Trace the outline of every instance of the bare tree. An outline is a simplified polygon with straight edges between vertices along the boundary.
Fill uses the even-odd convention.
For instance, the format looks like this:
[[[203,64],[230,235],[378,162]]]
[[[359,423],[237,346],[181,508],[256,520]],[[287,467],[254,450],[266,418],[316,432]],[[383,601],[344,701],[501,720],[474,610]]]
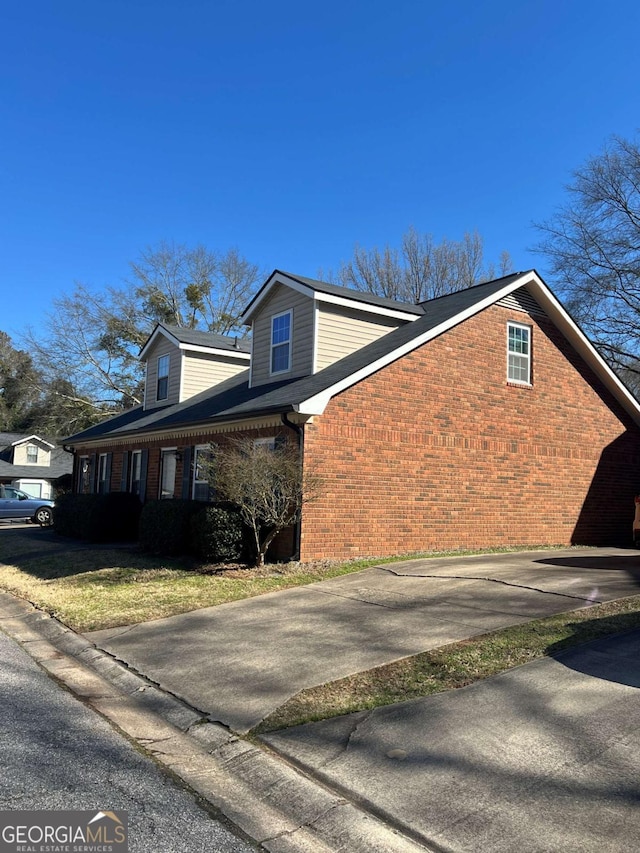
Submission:
[[[234,248],[222,253],[209,250],[202,246],[190,247],[164,242],[155,247],[144,250],[131,266],[132,276],[124,287],[111,287],[98,291],[78,282],[71,292],[54,299],[45,333],[28,330],[25,339],[41,377],[64,377],[72,386],[66,388],[65,400],[68,407],[75,398],[85,417],[89,406],[97,420],[110,413],[139,403],[142,398],[143,371],[138,359],[139,351],[157,322],[223,333],[238,329],[241,313],[260,280],[260,271]],[[50,393],[59,394],[62,386],[58,384]]]
[[[469,287],[481,281],[496,277],[496,266],[485,263],[482,237],[477,232],[466,233],[460,241],[444,239],[437,244],[431,234],[421,234],[411,227],[403,236],[400,250],[387,245],[382,248],[365,249],[356,245],[352,259],[342,264],[335,279],[342,285],[400,301],[416,303]],[[500,258],[497,275],[504,275],[512,269],[509,253],[503,252]]]
[[[574,172],[572,182],[566,187],[569,199],[550,219],[536,225],[544,238],[534,249],[548,259],[553,281],[574,315],[617,371],[638,390],[640,386],[640,147],[639,141],[613,137],[598,154]]]
[[[304,470],[299,450],[290,443],[284,442],[273,447],[244,435],[227,445],[212,445],[212,460],[209,464],[209,478],[217,498],[228,502],[237,507],[243,520],[253,534],[256,559],[256,565],[263,565],[268,547],[278,533],[300,520],[303,506],[319,496],[321,485],[320,479],[314,474]]]
[[[241,314],[259,282],[261,275],[259,268],[242,257],[237,249],[233,248],[224,253],[215,252],[201,245],[191,248],[181,244],[161,242],[158,246],[144,250],[137,261],[130,263],[132,274],[127,295],[135,310],[137,325],[147,326],[157,322],[192,328],[203,328],[210,331],[224,334],[238,329]]]

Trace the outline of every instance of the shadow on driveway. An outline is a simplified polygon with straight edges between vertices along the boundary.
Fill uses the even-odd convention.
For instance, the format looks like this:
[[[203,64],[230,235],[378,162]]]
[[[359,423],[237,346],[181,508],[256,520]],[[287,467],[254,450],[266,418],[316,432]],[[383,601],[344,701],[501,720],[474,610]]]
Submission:
[[[536,564],[546,565],[565,568],[576,568],[585,570],[612,571],[624,571],[631,577],[637,580],[640,586],[640,553],[635,552],[628,554],[620,554],[604,556],[579,554],[559,557],[551,557],[535,560]]]
[[[567,667],[586,675],[632,687],[640,688],[640,633],[633,624],[633,620],[637,618],[637,614],[625,613],[603,619],[587,620],[571,625],[574,634],[570,641],[584,644],[566,649],[567,640],[550,645],[545,652]],[[604,625],[617,634],[599,639],[596,644],[593,640],[594,627],[600,628]]]

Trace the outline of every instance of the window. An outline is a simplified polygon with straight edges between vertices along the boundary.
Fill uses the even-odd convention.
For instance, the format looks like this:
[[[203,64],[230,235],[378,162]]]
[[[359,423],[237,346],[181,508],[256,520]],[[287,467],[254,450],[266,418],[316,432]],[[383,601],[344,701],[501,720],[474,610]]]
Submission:
[[[38,460],[38,450],[37,446],[29,444],[26,448],[26,460],[28,464],[37,464]]]
[[[174,497],[175,487],[176,465],[177,459],[176,455],[178,451],[174,448],[161,451],[161,471],[160,494],[160,499],[169,499]]]
[[[271,451],[275,451],[276,441],[276,437],[263,437],[261,438],[256,438],[253,443],[255,448],[262,447]]]
[[[79,457],[78,470],[78,492],[85,494],[90,492],[90,463],[88,455]]]
[[[508,381],[523,384],[531,384],[531,327],[512,323],[508,323]]]
[[[271,338],[271,373],[274,374],[290,371],[291,353],[291,332],[292,312],[289,311],[272,317]]]
[[[158,357],[158,364],[157,387],[156,401],[164,400],[168,398],[169,363],[170,359],[169,354]]]
[[[212,450],[207,446],[204,446],[195,448],[195,457],[193,469],[193,474],[194,478],[193,485],[193,500],[208,501],[211,497],[211,489],[209,484],[208,471],[209,465],[212,459]]]
[[[129,492],[136,495],[140,495],[142,460],[142,451],[133,451],[131,455],[131,465],[129,479]]]
[[[100,454],[98,465],[98,476],[97,491],[102,494],[106,493],[109,489],[108,476],[108,458],[107,454]]]

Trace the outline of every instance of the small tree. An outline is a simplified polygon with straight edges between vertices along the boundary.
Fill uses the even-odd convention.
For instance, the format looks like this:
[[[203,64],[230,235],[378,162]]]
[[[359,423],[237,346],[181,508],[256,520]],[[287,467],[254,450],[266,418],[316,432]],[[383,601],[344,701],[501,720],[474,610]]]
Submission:
[[[226,501],[237,507],[245,524],[252,532],[255,550],[255,566],[263,565],[268,547],[279,532],[299,521],[304,505],[318,497],[320,486],[319,478],[312,473],[304,472],[299,449],[286,441],[275,446],[245,436],[234,440],[228,445],[212,445],[213,457],[209,467],[209,479],[218,499]]]

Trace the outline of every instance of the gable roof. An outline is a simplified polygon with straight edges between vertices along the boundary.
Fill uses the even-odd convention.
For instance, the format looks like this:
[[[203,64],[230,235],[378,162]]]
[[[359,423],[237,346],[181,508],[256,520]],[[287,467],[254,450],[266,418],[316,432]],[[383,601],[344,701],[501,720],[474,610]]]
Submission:
[[[606,363],[534,270],[523,273],[516,273],[423,303],[420,316],[314,374],[249,388],[247,370],[181,403],[145,412],[140,406],[65,440],[69,444],[87,440],[182,428],[191,428],[224,422],[231,423],[262,416],[297,412],[303,415],[320,415],[332,397],[521,288],[525,288],[588,364],[629,415],[640,425],[640,404]]]
[[[140,351],[140,358],[144,359],[152,345],[160,337],[166,337],[177,349],[201,352],[207,352],[227,356],[234,356],[247,361],[250,357],[250,341],[241,339],[236,336],[229,336],[205,331],[158,323]]]
[[[24,443],[31,442],[37,442],[47,446],[51,449],[53,449],[54,445],[46,440],[37,435],[33,434],[18,439],[12,442],[12,446],[17,446]]]
[[[71,473],[73,464],[72,456],[62,447],[54,444],[36,435],[27,435],[16,433],[0,433],[0,478],[20,479],[24,478],[33,479],[54,480],[63,475]],[[28,441],[36,441],[48,447],[51,451],[50,464],[45,466],[30,464],[16,465],[11,462],[14,447]]]
[[[369,293],[331,284],[281,271],[276,269],[267,280],[250,302],[241,318],[243,323],[247,325],[274,288],[279,285],[283,284],[317,301],[349,307],[377,314],[408,320],[412,320],[424,313],[423,306],[397,301]]]

